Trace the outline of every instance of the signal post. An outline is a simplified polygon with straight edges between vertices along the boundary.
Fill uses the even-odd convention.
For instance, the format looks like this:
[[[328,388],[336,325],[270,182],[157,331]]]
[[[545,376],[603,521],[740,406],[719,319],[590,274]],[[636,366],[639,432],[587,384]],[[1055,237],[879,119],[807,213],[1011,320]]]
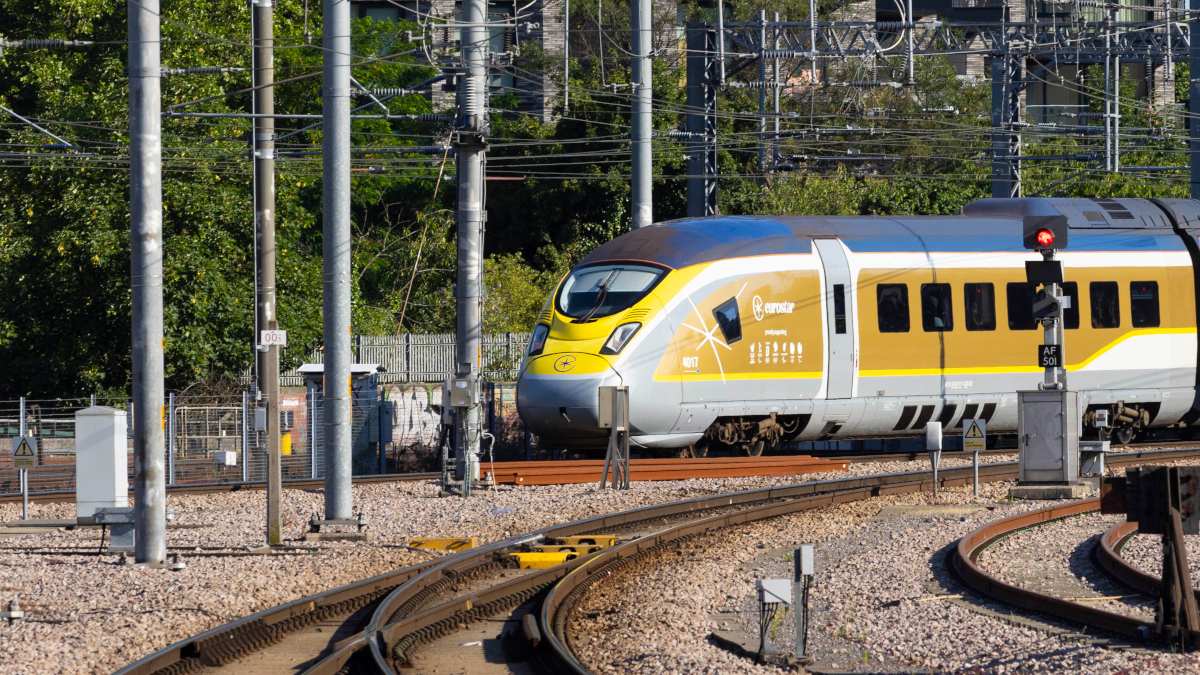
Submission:
[[[1024,247],[1040,252],[1043,260],[1026,262],[1027,282],[1042,285],[1033,302],[1033,316],[1043,324],[1044,339],[1037,352],[1038,365],[1045,369],[1044,380],[1036,391],[1018,391],[1019,481],[1011,493],[1013,498],[1036,499],[1079,498],[1090,492],[1091,485],[1079,482],[1079,453],[1080,419],[1077,393],[1066,388],[1064,310],[1071,308],[1071,297],[1062,295],[1063,265],[1055,253],[1069,244],[1068,218],[1061,215],[1042,216],[1025,216],[1023,224]]]

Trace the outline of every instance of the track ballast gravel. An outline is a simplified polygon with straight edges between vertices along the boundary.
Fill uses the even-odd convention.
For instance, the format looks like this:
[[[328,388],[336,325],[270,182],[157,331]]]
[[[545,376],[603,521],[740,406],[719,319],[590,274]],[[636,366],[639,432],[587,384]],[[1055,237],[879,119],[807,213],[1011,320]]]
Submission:
[[[98,528],[0,538],[0,604],[18,597],[30,621],[10,625],[0,622],[0,660],[7,675],[34,673],[108,673],[183,638],[284,602],[421,562],[436,554],[406,549],[409,537],[478,537],[485,542],[581,518],[648,505],[746,489],[871,474],[928,469],[927,461],[853,464],[848,472],[832,472],[793,478],[744,478],[636,483],[630,492],[598,491],[592,485],[501,487],[466,499],[437,497],[437,483],[401,482],[355,486],[353,503],[371,519],[369,543],[323,544],[313,551],[281,556],[218,557],[194,555],[222,550],[231,552],[261,546],[265,539],[265,494],[257,491],[168,496],[168,506],[176,512],[175,526],[168,530],[168,545],[183,555],[186,571],[138,570],[121,567],[117,555],[91,555],[100,545]],[[310,514],[324,512],[321,490],[284,490],[284,530],[290,537],[302,538]],[[74,504],[31,504],[31,519],[73,519]],[[20,504],[0,504],[0,523],[20,518]],[[1012,461],[1012,456],[982,456],[981,462]],[[970,462],[958,457],[943,463],[944,467]]]

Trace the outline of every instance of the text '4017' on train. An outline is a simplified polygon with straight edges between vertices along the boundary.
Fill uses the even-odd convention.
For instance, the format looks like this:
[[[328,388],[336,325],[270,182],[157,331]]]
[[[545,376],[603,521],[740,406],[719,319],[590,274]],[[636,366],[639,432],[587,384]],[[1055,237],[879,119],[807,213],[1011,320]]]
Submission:
[[[672,221],[630,232],[597,248],[561,282],[539,316],[517,388],[521,419],[551,448],[604,449],[608,437],[597,421],[598,386],[629,386],[631,439],[644,450],[701,455],[718,446],[754,455],[779,442],[920,435],[928,423],[959,430],[962,419],[984,418],[990,431],[1016,433],[1016,391],[1037,389],[1044,373],[1036,358],[1044,334],[1032,311],[1038,285],[1026,282],[1025,262],[1042,259],[1023,245],[1023,221],[1028,216],[1065,216],[1070,245],[1057,253],[1065,268],[1064,356],[1069,388],[1080,392],[1087,434],[1096,408],[1109,408],[1117,439],[1125,442],[1141,428],[1193,424],[1200,416],[1197,400],[1197,288],[1200,284],[1200,202],[1191,200],[1097,199],[984,199],[968,205],[957,216],[869,217],[718,217]]]

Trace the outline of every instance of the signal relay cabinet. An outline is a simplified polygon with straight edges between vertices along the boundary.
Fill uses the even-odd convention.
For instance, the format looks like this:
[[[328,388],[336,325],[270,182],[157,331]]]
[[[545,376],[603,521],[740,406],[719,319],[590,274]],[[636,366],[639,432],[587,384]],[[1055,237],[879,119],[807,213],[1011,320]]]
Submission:
[[[387,473],[385,447],[393,441],[394,403],[380,398],[379,375],[387,370],[379,364],[352,363],[351,368],[351,380],[347,384],[351,401],[352,415],[351,425],[353,468],[354,475]],[[323,426],[325,381],[323,363],[306,363],[297,368],[297,372],[303,375],[308,393],[307,398],[312,407],[310,421],[310,441],[319,461],[324,462],[324,434],[317,435],[314,431]]]
[[[1081,418],[1078,412],[1078,392],[1066,390],[1018,391],[1019,483],[1076,483],[1079,478],[1079,457],[1078,448]]]

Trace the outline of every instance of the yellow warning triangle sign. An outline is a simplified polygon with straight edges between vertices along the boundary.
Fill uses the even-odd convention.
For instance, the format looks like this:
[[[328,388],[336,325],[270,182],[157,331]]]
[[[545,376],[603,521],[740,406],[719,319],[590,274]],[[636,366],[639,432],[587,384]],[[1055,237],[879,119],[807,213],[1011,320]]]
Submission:
[[[984,438],[984,435],[979,428],[977,421],[972,421],[971,425],[967,432],[964,436],[966,438]]]
[[[22,438],[18,447],[14,453],[14,456],[19,457],[34,457],[35,453],[29,444],[27,438]]]

